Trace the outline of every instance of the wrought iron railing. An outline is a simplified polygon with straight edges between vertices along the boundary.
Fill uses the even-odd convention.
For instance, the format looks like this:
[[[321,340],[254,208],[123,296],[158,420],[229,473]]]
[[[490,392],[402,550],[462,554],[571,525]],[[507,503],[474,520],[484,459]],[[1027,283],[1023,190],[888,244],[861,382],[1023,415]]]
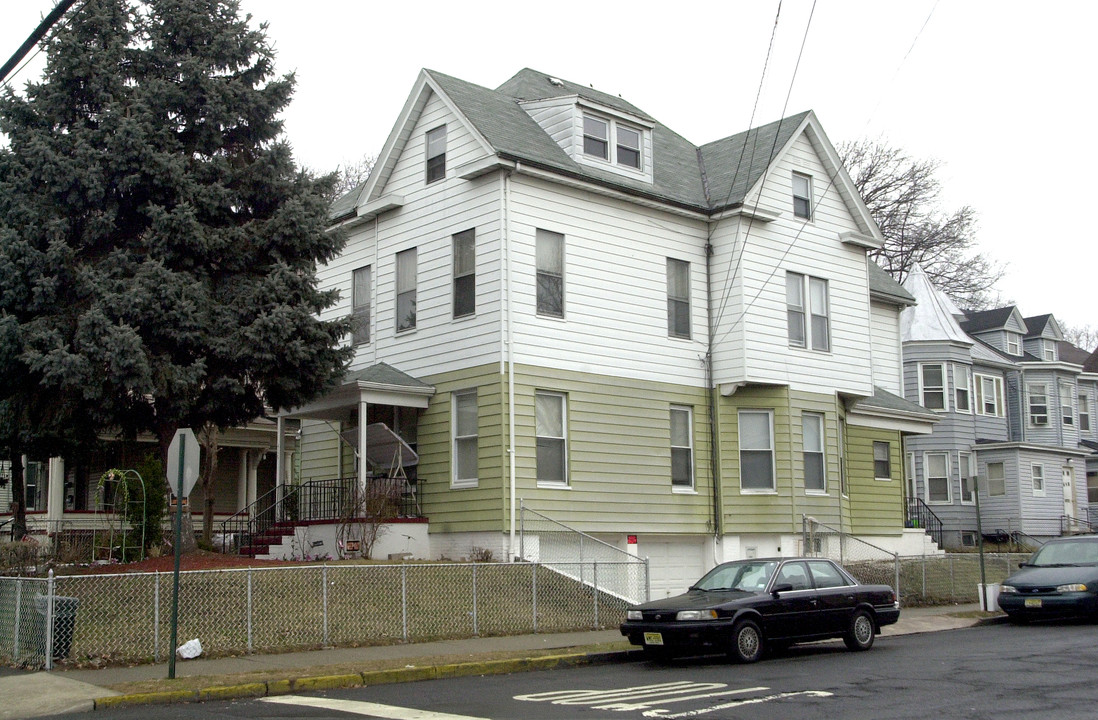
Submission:
[[[943,529],[942,520],[919,498],[907,498],[905,509],[905,526],[911,528],[922,528],[936,543],[940,548],[943,544]]]
[[[292,532],[295,524],[314,521],[337,521],[355,518],[372,510],[362,505],[366,497],[360,493],[358,477],[323,480],[314,480],[298,485],[277,486],[222,522],[220,543],[222,552],[238,551],[253,556],[267,552],[265,546],[278,542],[281,537]],[[405,478],[368,478],[371,490],[381,489],[381,495],[391,498],[395,507],[386,506],[386,513],[400,517],[421,517],[414,485]]]

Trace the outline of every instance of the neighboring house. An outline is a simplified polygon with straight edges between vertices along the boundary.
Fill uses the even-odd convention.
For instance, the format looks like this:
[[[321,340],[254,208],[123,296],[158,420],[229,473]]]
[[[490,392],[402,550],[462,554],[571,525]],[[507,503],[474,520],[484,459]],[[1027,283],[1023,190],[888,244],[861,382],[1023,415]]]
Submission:
[[[656,592],[683,587],[720,559],[800,552],[803,514],[894,548],[921,534],[904,532],[901,443],[908,433],[929,433],[937,416],[903,399],[899,315],[914,299],[866,257],[883,239],[813,112],[807,112],[698,147],[621,98],[525,69],[494,91],[432,71],[421,72],[366,185],[335,203],[333,230],[347,233],[347,247],[319,273],[322,285],[343,297],[324,317],[353,316],[356,356],[347,379],[330,395],[283,415],[301,421],[301,483],[388,471],[354,460],[371,452],[364,425],[386,424],[416,450],[408,473],[430,535],[410,552],[427,557],[463,557],[480,547],[500,558],[517,555],[518,503],[650,559]]]
[[[986,536],[1020,535],[1040,539],[1089,528],[1088,463],[1092,463],[1098,431],[1090,416],[1096,400],[1096,375],[1083,371],[1079,349],[1072,348],[1070,358],[1060,356],[1063,336],[1052,315],[1024,318],[1015,306],[964,313],[936,288],[921,269],[915,268],[903,285],[919,303],[903,312],[903,344],[906,397],[939,414],[941,421],[930,436],[908,438],[905,447],[909,524],[940,521],[945,548],[974,547],[977,542],[977,481],[982,529]]]

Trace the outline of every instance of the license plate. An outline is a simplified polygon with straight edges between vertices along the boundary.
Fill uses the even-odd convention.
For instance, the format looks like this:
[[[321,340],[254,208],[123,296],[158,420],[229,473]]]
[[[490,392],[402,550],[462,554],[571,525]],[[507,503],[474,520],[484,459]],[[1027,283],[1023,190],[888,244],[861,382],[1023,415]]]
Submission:
[[[644,641],[646,645],[663,645],[662,633],[654,633],[650,632],[648,633],[644,633]]]
[[[1042,599],[1038,598],[1025,598],[1025,607],[1030,608],[1038,608],[1042,607]]]

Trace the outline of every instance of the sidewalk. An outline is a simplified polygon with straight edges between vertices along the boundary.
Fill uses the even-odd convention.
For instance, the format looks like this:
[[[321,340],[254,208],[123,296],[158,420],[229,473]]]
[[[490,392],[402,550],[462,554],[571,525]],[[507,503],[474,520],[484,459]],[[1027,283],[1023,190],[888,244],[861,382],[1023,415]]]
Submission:
[[[411,644],[331,649],[302,652],[176,661],[176,680],[167,680],[167,664],[29,673],[0,677],[0,720],[35,717],[125,705],[250,697],[466,675],[498,674],[537,669],[628,660],[637,655],[616,629],[597,631],[479,638]],[[899,622],[882,630],[881,637],[964,628],[995,619],[1002,614],[980,613],[978,604],[903,609]]]

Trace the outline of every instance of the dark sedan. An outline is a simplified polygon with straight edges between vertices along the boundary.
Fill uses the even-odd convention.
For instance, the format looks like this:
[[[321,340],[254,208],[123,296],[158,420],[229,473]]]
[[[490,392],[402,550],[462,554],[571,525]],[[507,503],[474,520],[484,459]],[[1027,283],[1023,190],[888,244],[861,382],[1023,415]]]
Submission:
[[[1031,556],[1027,562],[1021,564],[1019,571],[1004,580],[1000,590],[998,602],[1000,607],[1014,623],[1037,618],[1065,616],[1085,616],[1098,618],[1098,535],[1058,537],[1046,543]]]
[[[767,646],[786,647],[796,642],[842,637],[851,650],[869,650],[880,627],[897,622],[900,610],[893,588],[886,585],[862,585],[837,563],[821,558],[769,558],[728,562],[715,567],[682,595],[641,604],[628,609],[621,633],[656,659],[676,654],[722,652],[743,663],[759,660]]]

